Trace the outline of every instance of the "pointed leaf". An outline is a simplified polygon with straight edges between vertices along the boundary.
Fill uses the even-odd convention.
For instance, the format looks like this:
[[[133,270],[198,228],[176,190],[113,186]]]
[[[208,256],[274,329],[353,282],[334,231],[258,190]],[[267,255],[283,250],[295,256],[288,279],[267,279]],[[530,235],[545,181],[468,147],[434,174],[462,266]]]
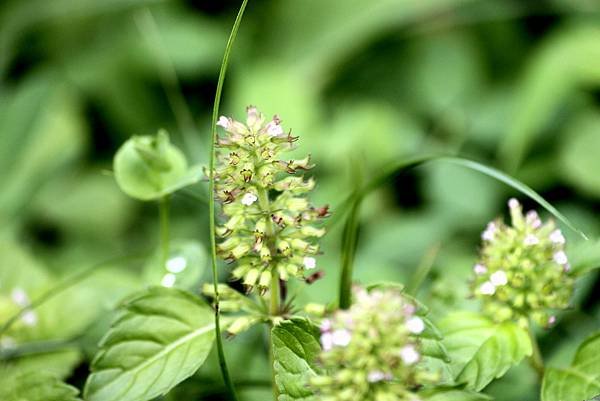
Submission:
[[[275,379],[280,392],[279,401],[316,400],[311,390],[306,387],[309,378],[316,375],[318,371],[316,364],[316,359],[321,350],[319,339],[319,329],[306,319],[295,318],[284,322],[272,330],[272,335],[274,358]]]
[[[207,357],[214,339],[214,329],[213,312],[201,299],[183,291],[165,288],[151,288],[127,301],[123,306],[120,315],[100,344],[100,350],[92,363],[92,373],[88,379],[85,388],[85,399],[89,401],[136,401],[149,400],[166,393],[173,387],[194,373],[203,363]]]
[[[542,401],[579,401],[593,397],[600,393],[600,332],[584,341],[577,351],[573,361],[570,367],[561,369],[555,368],[548,368],[545,373],[542,386],[542,392],[541,397]]]
[[[457,312],[449,316],[440,323],[440,328],[444,336],[444,343],[452,361],[451,369],[458,383],[466,383],[468,389],[479,391],[489,384],[493,379],[503,376],[509,368],[517,364],[526,356],[532,355],[532,348],[528,333],[522,328],[511,322],[497,324],[478,314],[467,312]]]

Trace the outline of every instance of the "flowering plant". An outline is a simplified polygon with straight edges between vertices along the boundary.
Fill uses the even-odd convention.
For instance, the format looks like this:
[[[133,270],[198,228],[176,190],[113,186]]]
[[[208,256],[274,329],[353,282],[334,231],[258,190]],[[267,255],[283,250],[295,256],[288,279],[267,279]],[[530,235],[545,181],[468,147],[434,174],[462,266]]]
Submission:
[[[311,157],[287,158],[302,141],[284,128],[278,115],[268,119],[254,106],[247,107],[244,121],[218,115],[228,59],[247,1],[243,1],[223,58],[214,104],[208,167],[188,162],[188,155],[176,145],[190,138],[172,138],[162,129],[155,135],[136,135],[124,142],[115,155],[111,172],[119,189],[133,199],[158,203],[158,246],[140,256],[139,266],[122,257],[126,272],[117,270],[112,259],[60,280],[38,267],[36,260],[10,250],[21,249],[21,230],[13,228],[12,212],[21,206],[9,196],[8,209],[10,235],[0,237],[0,291],[0,401],[131,401],[207,399],[222,395],[233,401],[272,400],[283,401],[490,401],[494,394],[512,391],[514,376],[522,376],[535,394],[517,394],[543,401],[582,401],[600,392],[600,333],[593,334],[580,344],[569,367],[546,366],[547,344],[564,334],[560,330],[571,330],[568,311],[581,300],[580,292],[595,290],[584,275],[600,265],[596,243],[586,260],[558,226],[578,231],[569,220],[528,186],[498,170],[464,158],[432,156],[396,161],[376,175],[370,160],[355,168],[348,190],[334,207],[312,205],[310,197],[317,188]],[[368,194],[411,168],[434,161],[465,167],[501,181],[544,207],[556,220],[544,220],[534,211],[524,212],[517,199],[509,200],[510,224],[498,218],[486,226],[476,263],[448,252],[436,257],[441,245],[432,247],[419,264],[392,258],[396,247],[404,251],[407,235],[376,228],[377,246],[361,255],[359,276],[352,271],[363,240],[376,236],[364,228],[364,216],[380,219],[378,207],[360,210]],[[44,135],[22,135],[21,128],[55,126],[68,132],[78,119],[50,113],[39,123],[20,122],[6,143],[36,142],[32,156],[46,158]],[[385,153],[395,149],[396,136],[379,136],[389,116],[382,110],[358,107],[351,114],[352,122],[366,125]],[[555,68],[560,57],[548,57],[551,66],[542,72],[568,71],[569,82],[588,81],[574,75],[591,72],[577,63],[595,53],[600,35],[585,30],[583,50],[568,52],[571,69]],[[193,132],[193,119],[187,115],[182,98],[171,92],[179,82],[166,57],[159,70],[182,132]],[[46,91],[35,87],[7,108],[0,102],[3,119],[11,123],[14,111],[42,108],[37,96]],[[328,118],[320,126],[329,136],[321,148],[347,156],[346,148],[338,146],[335,130],[346,134],[346,126]],[[406,286],[397,282],[380,282],[380,262],[389,256],[395,267],[402,265]],[[315,54],[331,58],[328,41],[353,30],[326,20],[334,35],[315,35],[320,43]],[[36,164],[8,183],[21,198],[30,197],[20,184],[43,170]],[[81,361],[90,354],[90,373],[83,381],[79,375],[70,383],[85,383],[81,398],[78,389],[65,381],[69,372],[83,373]],[[139,26],[160,38],[164,22],[155,27],[150,11],[135,16]],[[208,209],[208,221],[192,219],[178,196]],[[399,7],[392,1],[360,4],[384,17]],[[444,130],[463,126],[461,114],[453,106],[442,124]],[[200,237],[197,230],[209,226],[210,258],[198,238],[180,238],[181,232]],[[105,214],[86,212],[80,218],[84,226],[103,225]],[[295,79],[279,82],[276,69],[268,79],[292,95]],[[310,76],[328,63],[301,63],[302,76]],[[103,187],[84,202],[113,205],[102,197],[108,190]],[[171,201],[181,211],[179,224],[171,230]],[[587,316],[597,312],[584,305],[578,312],[595,329],[598,323]],[[53,303],[66,290],[79,291],[83,293]],[[62,198],[62,190],[57,215],[71,212]],[[10,165],[28,164],[4,151]],[[416,51],[428,62],[440,52]],[[158,56],[185,56],[184,52],[157,51]],[[441,287],[455,297],[442,298],[434,291]],[[114,237],[102,231],[101,239],[114,246]],[[203,274],[210,259],[212,284]],[[506,149],[524,151],[509,140]],[[378,17],[364,22],[385,26]],[[71,108],[69,96],[56,96]],[[431,101],[438,109],[448,99]],[[357,160],[371,151],[360,148]],[[336,201],[326,190],[318,195]],[[339,268],[332,262],[339,250]],[[341,249],[329,245],[339,238]],[[169,37],[179,37],[179,31],[169,31]],[[448,230],[452,241],[460,233]],[[165,21],[178,16],[165,12]],[[419,231],[428,222],[418,219]],[[215,347],[217,363],[209,356]],[[117,271],[128,278],[117,281]],[[82,307],[72,300],[87,300]],[[334,225],[346,221],[342,231]],[[315,149],[317,162],[324,156]],[[528,113],[538,107],[523,107]]]

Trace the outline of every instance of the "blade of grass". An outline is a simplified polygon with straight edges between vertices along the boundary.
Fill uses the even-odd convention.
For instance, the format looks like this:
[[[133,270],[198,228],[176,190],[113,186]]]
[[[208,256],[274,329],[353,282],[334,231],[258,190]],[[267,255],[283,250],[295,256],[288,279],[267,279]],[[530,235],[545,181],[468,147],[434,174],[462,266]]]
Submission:
[[[214,180],[215,158],[215,145],[217,141],[217,122],[224,81],[228,64],[229,58],[248,0],[243,0],[227,42],[219,74],[214,101],[211,126],[211,139],[209,163],[209,223],[211,250],[211,263],[213,279],[215,312],[215,334],[219,363],[224,382],[232,399],[237,401],[237,397],[233,383],[227,367],[221,334],[220,323],[219,298],[217,265],[215,223],[215,196],[214,192],[215,184]]]
[[[486,175],[509,186],[530,198],[536,202],[569,228],[586,240],[589,238],[571,223],[569,219],[565,216],[529,186],[501,171],[469,159],[451,156],[430,155],[394,163],[368,182],[360,190],[355,191],[342,202],[336,211],[339,215],[343,215],[349,207],[351,212],[347,218],[342,240],[342,258],[340,276],[340,285],[338,297],[340,308],[348,308],[350,304],[353,264],[357,243],[358,217],[363,199],[369,194],[387,182],[395,176],[403,172],[430,162],[442,162],[461,166]],[[330,227],[341,218],[338,215],[338,219],[330,222]]]
[[[572,222],[534,190],[529,186],[499,170],[471,160],[457,157],[443,157],[438,159],[439,161],[453,164],[465,167],[472,170],[476,171],[502,182],[527,196],[536,202],[550,213],[558,220],[585,240],[589,239],[586,234],[574,226]]]

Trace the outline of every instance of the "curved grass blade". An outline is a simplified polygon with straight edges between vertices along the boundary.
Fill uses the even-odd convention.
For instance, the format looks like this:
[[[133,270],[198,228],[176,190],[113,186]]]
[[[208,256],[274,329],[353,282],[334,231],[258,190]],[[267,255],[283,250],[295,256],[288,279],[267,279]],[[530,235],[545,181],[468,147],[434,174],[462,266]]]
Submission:
[[[214,191],[215,145],[217,141],[217,122],[224,81],[228,65],[229,58],[248,0],[243,0],[239,10],[226,45],[222,63],[220,69],[214,101],[211,126],[211,139],[209,163],[209,232],[211,247],[211,263],[213,279],[215,312],[215,324],[216,344],[220,368],[225,384],[229,391],[231,398],[236,401],[237,399],[233,383],[228,370],[223,348],[220,325],[219,298],[216,247],[215,222],[215,196]]]
[[[453,157],[443,157],[437,160],[444,162],[462,166],[481,173],[502,182],[527,196],[536,202],[554,216],[558,220],[585,240],[589,239],[584,233],[573,225],[566,217],[534,190],[529,186],[499,170],[468,159]]]
[[[437,155],[429,155],[394,163],[365,184],[361,189],[354,192],[343,201],[337,208],[338,218],[330,222],[330,227],[350,208],[349,216],[347,218],[342,240],[340,283],[338,298],[340,308],[346,309],[350,306],[353,265],[357,244],[358,218],[362,201],[365,197],[397,175],[403,172],[430,162],[443,162],[458,165],[486,175],[511,187],[522,193],[536,202],[550,213],[557,219],[584,239],[588,240],[587,236],[573,225],[568,218],[559,211],[529,186],[501,171],[469,159],[451,156]]]

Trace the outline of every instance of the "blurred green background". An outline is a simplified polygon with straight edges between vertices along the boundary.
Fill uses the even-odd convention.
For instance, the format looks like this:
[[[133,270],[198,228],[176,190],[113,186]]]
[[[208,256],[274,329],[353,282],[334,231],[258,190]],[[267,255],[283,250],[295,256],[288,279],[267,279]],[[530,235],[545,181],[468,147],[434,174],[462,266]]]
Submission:
[[[301,137],[298,155],[310,153],[317,166],[315,203],[337,206],[360,179],[368,179],[395,161],[430,153],[459,154],[502,169],[536,189],[594,239],[600,235],[600,7],[597,0],[509,1],[479,0],[251,0],[234,49],[224,92],[222,113],[243,119],[245,106],[253,103],[268,115],[280,114],[285,126]],[[90,268],[77,285],[59,294],[0,339],[1,370],[46,369],[81,387],[96,343],[109,324],[113,308],[122,297],[149,284],[160,284],[160,275],[152,270],[151,256],[158,241],[157,204],[133,201],[120,192],[112,176],[112,158],[119,145],[132,135],[149,135],[164,127],[192,163],[207,163],[211,110],[222,53],[240,2],[229,0],[5,0],[0,3],[0,323],[16,312],[19,289],[31,300],[65,278]],[[369,198],[363,211],[355,273],[360,282],[391,280],[406,282],[427,254],[436,253],[432,271],[419,294],[438,318],[450,309],[475,307],[465,298],[466,281],[477,254],[479,234],[488,221],[503,213],[507,197],[518,196],[503,185],[460,167],[435,163],[396,177],[388,186]],[[180,252],[192,254],[194,273],[180,285],[195,291],[208,279],[206,183],[200,183],[176,193],[172,203],[172,237],[188,243]],[[556,328],[543,334],[541,345],[551,364],[567,362],[579,340],[600,327],[600,280],[594,275],[579,284],[572,310],[564,314]],[[228,357],[243,400],[266,400],[271,395],[263,331],[257,328],[226,344]],[[331,302],[337,294],[341,223],[326,237],[319,263],[326,277],[301,292],[300,301]],[[168,400],[221,400],[223,391],[214,357],[192,378],[163,399]],[[486,390],[498,400],[538,400],[535,376],[524,363]],[[578,239],[566,231],[574,248]]]

